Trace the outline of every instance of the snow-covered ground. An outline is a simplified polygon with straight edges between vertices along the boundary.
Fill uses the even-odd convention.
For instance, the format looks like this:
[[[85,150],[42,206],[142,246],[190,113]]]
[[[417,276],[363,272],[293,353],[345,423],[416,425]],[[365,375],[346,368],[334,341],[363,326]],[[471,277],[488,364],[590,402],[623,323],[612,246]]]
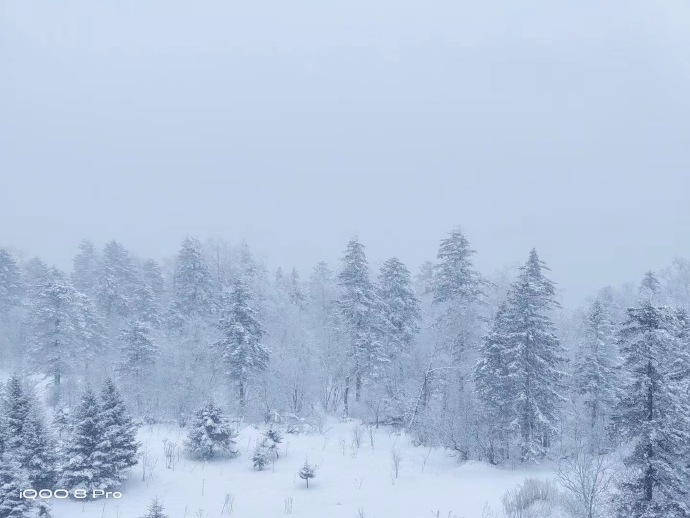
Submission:
[[[119,499],[99,500],[95,502],[53,501],[55,518],[136,518],[143,515],[152,498],[158,496],[170,518],[210,518],[228,516],[235,518],[265,518],[286,516],[286,499],[292,499],[292,516],[308,518],[415,518],[435,517],[480,518],[487,502],[495,511],[501,511],[500,496],[529,477],[546,478],[554,476],[548,469],[524,471],[496,468],[477,462],[459,463],[446,451],[413,446],[407,437],[381,429],[375,431],[373,448],[368,432],[364,431],[359,449],[353,445],[354,430],[358,423],[333,421],[324,427],[323,433],[285,434],[278,460],[260,472],[254,469],[251,460],[253,449],[263,430],[247,427],[240,432],[237,445],[240,455],[234,458],[201,462],[187,459],[183,454],[174,469],[167,469],[164,451],[164,439],[182,445],[185,434],[183,429],[173,425],[146,425],[140,432],[150,472],[142,482],[142,464],[133,469]],[[297,474],[306,459],[318,466],[316,476],[307,487]],[[392,449],[399,451],[401,459],[398,479],[393,476]],[[232,514],[222,514],[227,494],[235,498]]]

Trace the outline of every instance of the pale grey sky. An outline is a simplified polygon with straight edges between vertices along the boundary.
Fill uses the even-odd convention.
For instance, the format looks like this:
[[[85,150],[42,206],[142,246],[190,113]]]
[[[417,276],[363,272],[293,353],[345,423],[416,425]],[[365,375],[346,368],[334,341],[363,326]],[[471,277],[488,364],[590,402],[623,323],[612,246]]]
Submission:
[[[434,257],[440,237],[460,224],[477,250],[477,264],[484,272],[524,260],[533,245],[550,265],[567,301],[576,302],[604,284],[636,280],[645,270],[663,267],[675,256],[690,256],[690,4],[685,0],[538,0],[411,1],[403,0],[116,1],[0,1],[0,243],[67,267],[82,236],[101,243],[114,237],[141,255],[162,258],[175,252],[184,234],[246,241],[273,266],[296,266],[305,271],[321,258],[335,264],[351,235],[358,234],[374,263],[396,254],[413,268]]]

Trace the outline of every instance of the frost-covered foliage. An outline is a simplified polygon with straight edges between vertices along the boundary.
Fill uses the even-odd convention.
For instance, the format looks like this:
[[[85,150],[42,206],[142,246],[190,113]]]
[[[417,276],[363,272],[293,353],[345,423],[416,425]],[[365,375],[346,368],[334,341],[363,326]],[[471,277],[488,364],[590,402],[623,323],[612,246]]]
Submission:
[[[188,434],[185,443],[186,449],[193,457],[205,460],[212,459],[220,454],[235,455],[235,440],[238,434],[232,427],[229,420],[213,402],[209,401],[201,408],[196,411],[188,424]]]

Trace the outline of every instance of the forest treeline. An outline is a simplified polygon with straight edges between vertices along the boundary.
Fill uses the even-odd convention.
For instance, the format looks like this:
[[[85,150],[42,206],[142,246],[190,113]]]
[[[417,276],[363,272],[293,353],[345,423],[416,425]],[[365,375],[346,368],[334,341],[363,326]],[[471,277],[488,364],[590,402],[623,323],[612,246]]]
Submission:
[[[471,244],[459,228],[442,238],[435,258],[414,274],[396,257],[389,258],[374,272],[367,261],[364,244],[352,238],[337,266],[320,262],[303,278],[295,268],[270,271],[246,246],[186,237],[176,255],[164,264],[139,257],[114,240],[99,249],[89,240],[81,242],[70,273],[58,270],[37,257],[22,262],[6,249],[0,249],[0,356],[4,373],[20,373],[26,384],[45,386],[53,416],[79,406],[84,389],[113,379],[132,414],[147,421],[174,420],[184,424],[202,404],[212,398],[228,412],[251,421],[299,418],[315,421],[328,414],[359,418],[372,424],[403,428],[421,445],[449,447],[461,460],[476,459],[496,464],[534,463],[565,455],[576,441],[599,456],[629,445],[618,513],[622,516],[690,516],[688,491],[690,476],[690,261],[677,260],[663,272],[645,274],[638,286],[602,287],[581,310],[561,309],[548,265],[531,249],[518,269],[488,276],[476,269]]]

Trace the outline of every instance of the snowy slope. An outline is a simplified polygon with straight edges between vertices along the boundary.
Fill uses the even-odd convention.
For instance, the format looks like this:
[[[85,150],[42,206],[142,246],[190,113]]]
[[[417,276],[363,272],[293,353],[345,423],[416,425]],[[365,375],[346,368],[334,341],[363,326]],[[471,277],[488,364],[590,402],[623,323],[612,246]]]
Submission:
[[[502,493],[523,481],[526,476],[549,477],[553,474],[545,470],[528,472],[499,469],[475,462],[460,464],[446,452],[413,446],[407,438],[381,430],[375,431],[373,449],[368,433],[364,432],[360,448],[353,447],[353,430],[358,424],[333,422],[320,434],[285,435],[279,460],[261,472],[254,471],[251,461],[251,453],[262,430],[249,427],[241,431],[237,444],[240,455],[235,458],[202,463],[182,457],[174,470],[166,469],[163,439],[182,445],[185,431],[174,425],[148,425],[139,433],[152,468],[146,481],[142,481],[142,465],[135,467],[122,491],[122,498],[92,502],[54,501],[54,518],[136,518],[142,515],[153,497],[158,496],[170,518],[200,518],[221,517],[226,494],[234,495],[234,510],[230,516],[240,518],[274,517],[285,516],[285,499],[293,498],[293,516],[307,518],[357,518],[361,509],[365,518],[421,518],[434,516],[447,517],[481,518],[486,502],[498,512]],[[318,466],[317,475],[308,488],[296,474],[306,458]],[[401,455],[399,479],[394,479],[391,453],[394,447]]]

